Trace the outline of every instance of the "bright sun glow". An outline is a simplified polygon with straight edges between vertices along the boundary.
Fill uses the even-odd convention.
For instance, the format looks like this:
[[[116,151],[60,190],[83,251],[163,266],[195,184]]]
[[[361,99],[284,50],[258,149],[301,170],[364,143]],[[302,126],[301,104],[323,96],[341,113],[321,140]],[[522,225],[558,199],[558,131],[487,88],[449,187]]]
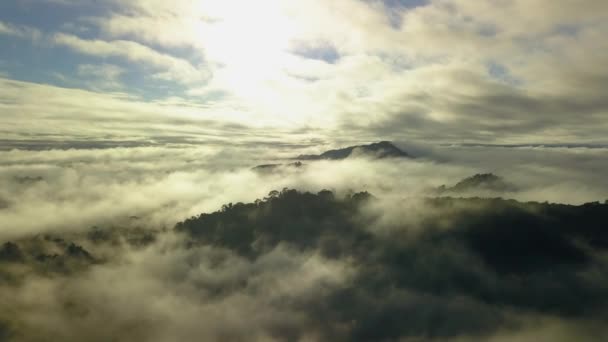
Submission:
[[[259,2],[255,1],[241,2],[231,1],[222,1],[211,4],[204,10],[208,17],[207,23],[199,30],[201,45],[206,53],[208,58],[225,66],[243,71],[247,69],[247,76],[260,76],[273,70],[283,64],[283,59],[290,40],[294,33],[294,29],[288,18],[276,1],[267,1]]]
[[[286,6],[279,1],[221,1],[199,5],[197,10],[206,15],[201,25],[197,25],[195,33],[201,49],[208,60],[215,65],[213,83],[216,87],[230,89],[231,93],[256,105],[264,111],[263,115],[276,118],[276,112],[282,112],[280,121],[298,120],[295,110],[285,114],[283,101],[277,94],[276,84],[286,80],[285,70],[293,65],[293,57],[288,51],[290,44],[297,35],[297,28],[287,13]]]

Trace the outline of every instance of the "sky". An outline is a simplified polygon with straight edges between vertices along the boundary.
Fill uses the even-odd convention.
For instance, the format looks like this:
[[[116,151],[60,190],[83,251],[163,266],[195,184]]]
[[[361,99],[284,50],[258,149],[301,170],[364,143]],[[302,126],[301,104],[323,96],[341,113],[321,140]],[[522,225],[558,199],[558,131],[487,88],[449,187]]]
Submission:
[[[608,113],[608,71],[605,67],[608,56],[608,2],[601,0],[572,1],[568,0],[349,0],[255,1],[131,0],[11,0],[0,3],[0,132],[4,149],[21,142],[101,141],[115,144],[189,142],[334,144],[382,139],[450,144],[552,144],[607,145]]]

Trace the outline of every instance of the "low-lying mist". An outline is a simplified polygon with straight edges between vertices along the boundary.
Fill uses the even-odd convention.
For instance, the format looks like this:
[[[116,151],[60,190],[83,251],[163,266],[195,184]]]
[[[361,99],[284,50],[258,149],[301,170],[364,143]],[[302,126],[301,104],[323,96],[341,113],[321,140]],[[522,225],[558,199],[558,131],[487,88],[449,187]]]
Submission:
[[[377,159],[364,156],[337,161],[304,161],[300,167],[289,165],[301,151],[203,146],[140,147],[91,150],[0,151],[0,302],[0,341],[109,341],[167,341],[210,340],[233,341],[473,341],[600,340],[607,332],[602,322],[607,318],[608,236],[602,226],[608,217],[608,186],[597,172],[608,169],[602,149],[431,147],[404,145],[417,158]],[[456,186],[465,178],[490,173],[511,186],[505,188]],[[254,169],[257,164],[282,164],[267,170]]]
[[[90,150],[13,151],[1,152],[0,187],[0,238],[5,239],[48,231],[80,230],[94,225],[133,224],[157,228],[170,227],[184,218],[203,212],[213,211],[230,202],[250,202],[274,189],[293,188],[307,191],[332,190],[342,194],[355,191],[368,191],[380,198],[417,198],[442,185],[452,186],[462,179],[477,173],[492,172],[517,186],[517,191],[497,192],[479,190],[461,195],[512,198],[524,201],[544,201],[575,204],[604,200],[608,195],[608,186],[598,170],[608,170],[604,149],[516,149],[498,148],[494,151],[485,149],[482,156],[475,148],[447,148],[419,151],[416,159],[377,159],[355,158],[338,161],[309,161],[299,168],[283,167],[271,172],[256,172],[252,167],[269,162],[288,163],[287,157],[300,154],[296,151],[276,151],[266,148],[247,148],[187,147],[149,147]]]

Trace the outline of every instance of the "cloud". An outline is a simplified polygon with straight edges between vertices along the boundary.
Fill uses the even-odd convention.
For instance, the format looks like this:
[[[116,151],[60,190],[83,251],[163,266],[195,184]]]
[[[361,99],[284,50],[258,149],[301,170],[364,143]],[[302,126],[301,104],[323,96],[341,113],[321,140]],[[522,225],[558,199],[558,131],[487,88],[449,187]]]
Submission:
[[[42,33],[37,29],[31,27],[25,26],[18,26],[8,23],[0,21],[0,34],[5,35],[12,36],[20,38],[27,39],[34,41],[39,41],[42,37]]]
[[[222,65],[213,67],[214,75],[208,89],[201,87],[191,94],[206,94],[217,88],[236,96],[240,102],[274,115],[284,115],[284,108],[290,107],[298,113],[291,113],[296,126],[306,119],[314,126],[356,130],[357,135],[376,138],[392,137],[452,141],[461,140],[507,142],[530,141],[539,135],[544,142],[599,140],[608,109],[599,89],[605,88],[601,69],[604,49],[593,48],[606,28],[602,23],[605,4],[594,0],[587,9],[571,8],[572,4],[537,1],[533,3],[511,2],[471,4],[463,1],[433,1],[418,7],[385,6],[375,3],[343,0],[330,4],[312,1],[286,5],[270,1],[262,3],[255,13],[261,17],[268,15],[288,17],[291,23],[282,29],[290,33],[288,46],[278,50],[266,49],[266,61],[258,61],[250,55],[241,61],[250,69],[263,70],[263,64],[272,61],[273,73],[261,73],[250,80],[246,70],[232,68],[230,61],[213,53],[213,46],[204,43],[195,32],[213,32],[212,27],[234,19],[236,15],[220,6],[198,6],[185,0],[172,7],[134,3],[124,11],[136,11],[141,17],[115,15],[98,19],[97,23],[109,36],[130,37],[168,46],[174,44],[193,47]],[[296,58],[301,47],[320,45],[331,47],[341,58],[333,63],[312,63],[305,55]],[[152,34],[158,32],[189,32],[178,39]],[[252,29],[243,23],[235,41],[242,41]],[[499,65],[506,74],[501,78],[488,71],[490,65]],[[396,27],[386,13],[402,17]],[[218,20],[197,20],[205,14]]]
[[[538,141],[553,143],[568,141],[591,142],[603,141],[595,128],[603,127],[608,107],[603,97],[593,91],[580,95],[559,91],[548,94],[549,90],[519,89],[492,79],[483,69],[471,64],[456,64],[440,66],[421,67],[397,76],[384,78],[383,87],[393,91],[385,91],[377,101],[364,102],[343,121],[344,127],[372,136],[403,136],[412,139],[433,139],[443,141],[499,141],[515,143]],[[380,85],[368,85],[371,94],[381,94]],[[367,112],[380,113],[374,116],[363,116]]]
[[[328,260],[313,252],[301,253],[281,246],[257,260],[247,260],[229,251],[211,247],[184,249],[183,241],[170,234],[148,248],[137,250],[121,249],[120,245],[113,248],[116,260],[91,267],[89,271],[69,277],[45,277],[31,273],[26,275],[28,281],[15,288],[2,284],[3,289],[11,292],[13,298],[2,296],[2,302],[11,302],[19,311],[19,316],[1,316],[10,323],[9,336],[22,339],[35,339],[41,336],[54,336],[66,340],[89,338],[93,340],[143,338],[154,341],[173,339],[236,339],[279,340],[291,330],[295,331],[310,319],[288,305],[280,303],[286,300],[305,301],[331,289],[349,278],[350,264]],[[30,294],[41,291],[55,294],[39,300],[33,309],[25,309],[33,303]],[[100,281],[115,281],[116,287],[98,287]],[[68,322],[75,319],[80,323],[76,327]],[[166,277],[166,283],[159,282],[159,277]],[[41,329],[30,329],[34,324]],[[243,314],[251,317],[245,321]],[[105,320],[104,328],[100,323]],[[200,317],[206,318],[202,323]]]
[[[194,67],[188,61],[158,52],[144,45],[135,42],[122,40],[113,41],[93,40],[88,40],[82,39],[76,36],[62,33],[56,33],[52,39],[55,44],[63,45],[81,53],[101,57],[116,56],[125,58],[133,62],[144,62],[163,70],[153,75],[154,77],[188,83],[205,81],[208,75],[205,69],[201,67]]]
[[[306,152],[287,145],[279,149],[267,145],[215,144],[198,145],[196,141],[182,141],[168,136],[167,145],[161,140],[150,146],[107,146],[103,149],[87,149],[86,145],[63,150],[16,150],[0,152],[3,170],[0,174],[0,191],[2,238],[20,237],[40,232],[81,231],[93,226],[122,225],[129,227],[140,225],[156,229],[170,227],[181,219],[203,212],[216,210],[228,202],[250,202],[263,197],[271,190],[287,187],[313,191],[332,188],[341,196],[352,191],[368,190],[383,199],[381,209],[393,202],[412,211],[389,210],[384,222],[417,222],[422,216],[414,214],[421,205],[419,199],[441,185],[452,186],[462,179],[477,173],[493,172],[516,186],[518,191],[474,191],[468,195],[499,196],[526,201],[546,201],[579,204],[592,201],[605,201],[608,188],[597,170],[607,167],[600,157],[605,151],[601,149],[554,149],[540,148],[526,149],[458,147],[435,148],[413,160],[370,160],[358,158],[335,162],[330,161],[308,162],[302,167],[269,174],[260,174],[250,169],[255,165],[282,162],[281,158],[291,157]],[[39,219],[31,220],[35,212]]]
[[[330,3],[315,0],[287,3],[270,0],[251,4],[241,1],[218,4],[180,0],[169,5],[159,2],[140,1],[113,3],[111,11],[102,11],[78,20],[78,24],[99,32],[86,39],[62,32],[50,33],[47,39],[55,44],[92,57],[115,57],[146,66],[142,72],[152,71],[152,77],[175,82],[180,86],[170,92],[193,107],[202,104],[222,113],[214,116],[220,121],[237,113],[276,131],[306,129],[319,131],[320,135],[344,139],[342,130],[357,134],[357,140],[411,139],[447,142],[518,143],[545,142],[604,143],[605,119],[608,108],[602,92],[607,78],[602,67],[607,56],[602,44],[606,32],[604,3],[593,0],[583,9],[562,1],[558,4],[544,0],[500,2],[484,1],[477,4],[454,0],[431,1],[410,6],[374,1],[342,0]],[[3,24],[4,32],[18,32],[16,25]],[[137,92],[129,87],[122,91]]]
[[[124,87],[119,78],[125,73],[125,69],[115,65],[107,64],[94,65],[92,64],[80,64],[77,71],[79,76],[86,77],[95,79],[91,83],[94,89],[96,88],[103,89],[121,89]]]
[[[0,78],[0,101],[5,115],[0,119],[6,138],[50,140],[85,140],[139,140],[153,137],[171,136],[190,137],[198,141],[206,137],[211,140],[222,140],[229,131],[244,138],[253,136],[254,126],[263,127],[269,124],[269,120],[253,117],[250,113],[238,111],[238,107],[228,103],[212,104],[193,103],[184,99],[169,99],[154,101],[149,101],[140,97],[122,92],[96,92],[88,90],[73,89]],[[273,131],[265,134],[273,136]]]

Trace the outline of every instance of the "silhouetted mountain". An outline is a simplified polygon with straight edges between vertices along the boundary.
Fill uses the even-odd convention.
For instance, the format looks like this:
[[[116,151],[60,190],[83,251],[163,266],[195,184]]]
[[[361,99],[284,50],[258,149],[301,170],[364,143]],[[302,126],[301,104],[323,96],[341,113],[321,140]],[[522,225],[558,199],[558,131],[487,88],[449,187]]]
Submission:
[[[381,142],[364,145],[353,146],[340,149],[330,150],[318,155],[301,155],[293,159],[308,160],[338,160],[345,159],[351,156],[358,155],[363,155],[378,158],[407,158],[411,157],[409,154],[401,150],[390,142],[386,141],[381,141]]]
[[[39,182],[44,181],[44,178],[40,176],[34,176],[36,177],[30,176],[15,176],[14,179],[17,183],[22,184],[33,184]]]
[[[147,238],[161,231],[135,232],[95,228],[74,240],[56,236],[36,236],[0,246],[0,285],[4,292],[37,281],[59,280],[59,284],[77,284],[91,272],[96,278],[108,274],[117,286],[115,269],[128,272],[136,255],[146,270],[161,259],[169,273],[163,273],[154,267],[146,274],[142,268],[133,268],[145,276],[145,285],[154,280],[167,285],[160,291],[186,293],[195,304],[224,303],[235,310],[254,305],[256,311],[272,308],[279,312],[296,313],[303,321],[272,318],[272,340],[303,340],[313,332],[315,341],[397,341],[433,337],[433,341],[485,340],[521,323],[521,317],[550,317],[559,322],[602,322],[608,315],[608,259],[604,258],[608,250],[608,204],[588,203],[580,206],[481,198],[421,198],[413,205],[399,202],[389,205],[366,192],[339,196],[328,190],[313,193],[282,189],[252,203],[227,203],[221,210],[196,216],[177,224],[174,231],[181,235],[179,239]],[[97,310],[105,301],[87,298],[80,287],[68,287],[69,291],[61,291],[59,313],[73,316],[74,312],[90,312],[99,321],[112,318],[113,310]],[[22,334],[18,309],[1,316],[0,323]],[[142,248],[138,241],[162,242],[155,247],[142,249],[143,254],[134,254],[132,248]],[[132,234],[142,237],[133,245],[125,239]],[[116,262],[104,262],[103,255],[114,255]],[[490,176],[478,176],[471,179],[495,179]],[[129,282],[129,295],[134,286]],[[249,301],[261,297],[261,302]],[[82,283],[88,288],[92,282]]]
[[[25,268],[40,274],[50,275],[59,273],[67,275],[82,271],[98,262],[93,255],[82,246],[61,237],[48,236],[37,236],[20,240],[15,242],[6,242],[0,248],[0,266],[4,263],[19,263]],[[2,274],[2,267],[0,267],[0,284],[3,278],[12,278],[7,274]]]
[[[291,163],[285,164],[265,164],[256,166],[252,168],[253,171],[262,172],[271,172],[281,168],[299,168],[305,166],[304,164],[298,161],[298,162]]]
[[[4,209],[9,207],[11,203],[7,200],[1,197],[0,198],[0,209]]]
[[[341,149],[331,150],[325,152],[319,155],[301,155],[292,159],[305,160],[341,160],[353,156],[363,156],[377,158],[412,158],[409,154],[401,150],[390,142],[386,141],[365,145],[353,146]],[[264,164],[253,167],[252,170],[261,173],[272,172],[283,169],[303,167],[307,165],[299,161],[287,164]]]
[[[158,232],[153,230],[139,227],[106,227],[102,228],[95,226],[85,235],[87,240],[97,245],[106,244],[117,246],[123,243],[125,243],[132,247],[138,248],[147,246],[156,241],[156,235]],[[138,220],[137,216],[131,216],[130,220]]]
[[[4,261],[5,262],[19,262],[24,260],[24,256],[21,250],[18,245],[12,242],[5,242],[0,249],[0,262]]]
[[[458,193],[480,191],[488,191],[497,192],[514,191],[517,189],[514,185],[506,181],[502,177],[489,173],[477,174],[462,180],[455,185],[451,187],[442,186],[437,189],[437,192],[442,193]]]
[[[394,221],[390,227],[378,228],[382,223],[369,216],[361,215],[361,207],[376,200],[368,194],[339,198],[327,191],[316,194],[285,190],[273,192],[263,200],[247,204],[241,203],[225,205],[221,211],[195,217],[178,224],[175,228],[189,237],[191,248],[208,245],[230,250],[250,260],[262,258],[280,246],[306,253],[318,253],[331,260],[347,260],[358,267],[358,272],[348,285],[328,290],[309,302],[299,303],[298,308],[309,317],[314,317],[314,326],[321,331],[324,340],[373,341],[398,340],[413,336],[440,336],[446,339],[458,336],[476,336],[497,329],[506,318],[501,308],[514,312],[581,319],[608,314],[608,274],[602,273],[608,265],[605,258],[597,257],[608,250],[608,204],[593,203],[577,206],[496,199],[442,197],[423,200],[422,210],[411,213],[425,217],[414,226],[406,222]],[[411,228],[419,232],[415,238],[411,236]],[[487,175],[472,179],[495,179]],[[406,218],[408,207],[403,207],[403,214]]]

